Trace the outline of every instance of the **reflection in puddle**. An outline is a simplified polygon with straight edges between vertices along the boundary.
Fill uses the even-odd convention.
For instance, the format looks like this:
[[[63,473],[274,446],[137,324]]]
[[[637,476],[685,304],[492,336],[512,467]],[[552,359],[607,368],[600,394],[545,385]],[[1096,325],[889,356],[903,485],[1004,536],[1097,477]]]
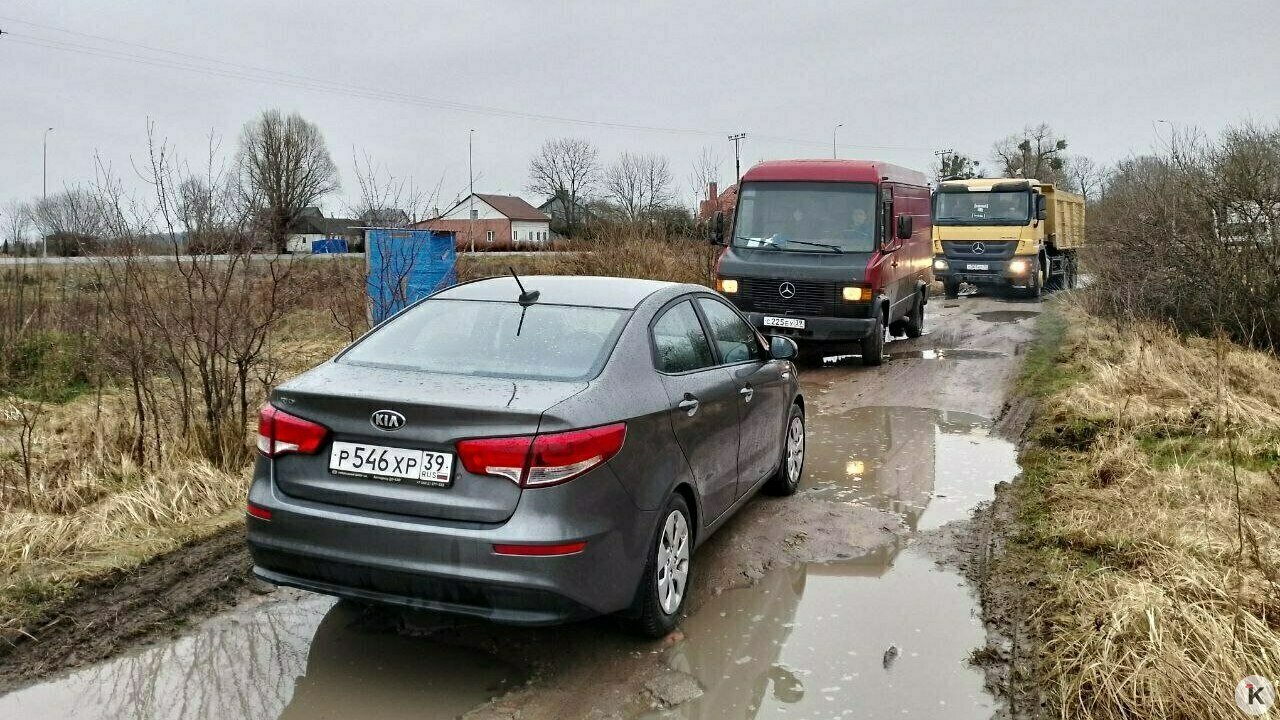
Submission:
[[[1002,311],[989,311],[973,313],[976,318],[983,321],[997,323],[1009,323],[1037,317],[1040,313],[1033,311],[1000,310]]]
[[[988,718],[996,703],[983,689],[983,673],[967,664],[968,653],[985,642],[974,594],[958,571],[943,568],[922,552],[900,543],[848,561],[800,566],[768,574],[755,586],[716,596],[683,624],[686,640],[667,650],[668,665],[696,676],[706,693],[696,701],[652,715],[695,719],[796,717],[800,718],[895,717],[907,714],[919,717]],[[843,416],[812,418],[806,464],[806,490],[893,511],[912,529],[930,529],[966,516],[977,503],[992,496],[994,483],[1011,479],[1018,469],[1012,444],[988,436],[989,423],[978,416],[908,408],[863,408]]]
[[[307,595],[303,600],[277,602],[216,618],[180,640],[79,671],[65,677],[0,697],[0,718],[75,718],[111,720],[219,720],[223,718],[453,718],[524,679],[517,672],[482,653],[398,635],[364,631],[356,624],[358,609],[325,597]]]
[[[895,352],[886,355],[891,359],[961,360],[972,359],[990,359],[1007,357],[1006,353],[995,351],[955,348],[941,348],[939,349],[929,349]]]

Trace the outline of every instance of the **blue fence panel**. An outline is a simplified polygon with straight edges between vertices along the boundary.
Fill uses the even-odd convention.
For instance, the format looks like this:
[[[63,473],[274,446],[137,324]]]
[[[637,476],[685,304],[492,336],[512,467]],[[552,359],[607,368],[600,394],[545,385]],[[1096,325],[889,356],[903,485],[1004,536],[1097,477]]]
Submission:
[[[410,304],[436,291],[457,284],[455,234],[451,232],[435,232],[426,230],[370,229],[366,234],[367,281],[371,320],[376,324]]]
[[[348,244],[346,238],[327,238],[312,242],[312,254],[323,254],[348,253]]]

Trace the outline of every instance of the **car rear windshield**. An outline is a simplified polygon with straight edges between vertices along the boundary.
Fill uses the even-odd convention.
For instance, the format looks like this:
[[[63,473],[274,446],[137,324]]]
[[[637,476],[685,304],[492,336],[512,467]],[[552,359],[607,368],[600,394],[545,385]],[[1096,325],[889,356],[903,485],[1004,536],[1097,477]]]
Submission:
[[[598,374],[612,349],[629,313],[619,309],[543,304],[525,307],[513,302],[432,299],[422,303],[393,318],[346,351],[337,361],[344,363],[462,375],[549,380],[583,380]]]

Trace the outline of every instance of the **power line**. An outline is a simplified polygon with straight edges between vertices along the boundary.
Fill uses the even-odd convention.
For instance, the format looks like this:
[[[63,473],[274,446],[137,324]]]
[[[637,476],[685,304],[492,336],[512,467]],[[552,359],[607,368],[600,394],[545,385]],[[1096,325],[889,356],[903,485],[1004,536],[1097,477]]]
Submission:
[[[483,115],[633,131],[713,137],[724,136],[726,131],[622,123],[521,111],[364,87],[151,46],[19,19],[0,16],[2,20],[41,29],[164,55],[182,60],[149,56],[58,39],[5,31],[5,41],[45,49],[111,59],[165,69],[177,70],[226,79],[241,80],[402,104]],[[787,144],[825,147],[826,142],[754,133],[756,139]],[[848,147],[879,150],[932,151],[928,147],[880,145],[844,145]]]

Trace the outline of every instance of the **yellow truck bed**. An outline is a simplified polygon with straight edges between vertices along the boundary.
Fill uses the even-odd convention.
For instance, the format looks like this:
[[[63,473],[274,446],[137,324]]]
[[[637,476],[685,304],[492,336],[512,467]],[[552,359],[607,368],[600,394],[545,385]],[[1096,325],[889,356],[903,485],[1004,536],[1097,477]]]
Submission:
[[[1058,250],[1077,250],[1085,244],[1085,205],[1083,196],[1058,189],[1049,184],[1042,184],[1039,188],[1046,197],[1047,205],[1045,235],[1046,242]]]

